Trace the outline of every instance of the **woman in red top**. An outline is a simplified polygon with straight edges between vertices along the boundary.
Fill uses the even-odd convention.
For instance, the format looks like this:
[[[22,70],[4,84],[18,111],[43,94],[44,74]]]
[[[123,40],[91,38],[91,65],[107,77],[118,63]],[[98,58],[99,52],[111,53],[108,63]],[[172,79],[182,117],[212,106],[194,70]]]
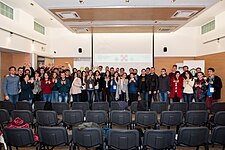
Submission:
[[[52,80],[50,80],[49,75],[48,73],[44,73],[44,80],[42,80],[41,85],[42,90],[43,94],[43,99],[46,103],[46,101],[51,102],[52,93],[53,85]]]
[[[183,79],[181,75],[180,77],[180,72],[178,71],[176,71],[174,75],[174,77],[172,77],[170,81],[170,85],[171,89],[170,98],[173,99],[173,102],[180,102],[181,97],[182,99],[183,93],[183,88],[182,90],[183,86]]]

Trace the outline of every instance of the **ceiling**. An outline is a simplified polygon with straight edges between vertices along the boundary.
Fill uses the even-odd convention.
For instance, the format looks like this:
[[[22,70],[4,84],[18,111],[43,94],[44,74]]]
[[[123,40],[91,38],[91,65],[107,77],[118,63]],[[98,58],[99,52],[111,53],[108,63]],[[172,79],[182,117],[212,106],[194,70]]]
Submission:
[[[13,7],[20,8],[34,16],[37,21],[48,27],[62,27],[62,25],[72,32],[79,33],[88,33],[92,32],[97,33],[127,33],[164,32],[171,32],[175,31],[197,17],[206,10],[221,0],[151,0],[23,0],[23,2],[16,0],[2,0]],[[66,17],[67,19],[63,18],[62,16]],[[30,5],[32,2],[34,5]]]

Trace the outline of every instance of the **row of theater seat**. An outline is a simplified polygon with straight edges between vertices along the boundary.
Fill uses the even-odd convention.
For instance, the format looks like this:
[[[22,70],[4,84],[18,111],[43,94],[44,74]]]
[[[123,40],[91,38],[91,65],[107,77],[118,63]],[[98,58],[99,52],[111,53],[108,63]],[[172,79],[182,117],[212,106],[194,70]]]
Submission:
[[[209,130],[205,127],[184,127],[179,129],[178,135],[177,139],[176,136],[175,131],[169,130],[146,130],[142,138],[141,134],[136,130],[117,130],[113,129],[108,131],[105,135],[100,128],[85,128],[81,130],[77,128],[72,128],[72,135],[68,135],[68,133],[65,127],[41,127],[41,125],[38,129],[38,133],[39,141],[34,143],[33,133],[30,128],[4,128],[3,133],[6,144],[10,147],[15,146],[18,150],[18,147],[26,147],[36,145],[36,149],[43,149],[52,147],[53,148],[59,146],[70,145],[69,149],[70,148],[74,149],[77,147],[83,147],[88,148],[95,147],[99,147],[99,149],[118,149],[122,150],[137,149],[145,149],[149,148],[158,149],[176,149],[176,145],[184,145],[190,147],[197,147],[197,149],[201,146],[205,146],[205,150],[209,150],[209,144],[213,145],[216,143],[223,145],[223,150],[225,143],[225,126],[219,126],[214,128],[211,135],[209,135]]]

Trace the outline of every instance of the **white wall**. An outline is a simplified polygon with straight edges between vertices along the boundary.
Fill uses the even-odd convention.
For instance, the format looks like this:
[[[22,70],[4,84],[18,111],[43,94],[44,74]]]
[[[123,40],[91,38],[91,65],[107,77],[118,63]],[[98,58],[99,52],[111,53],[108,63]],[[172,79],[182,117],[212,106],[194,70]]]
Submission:
[[[9,31],[15,33],[19,34],[34,40],[45,43],[48,45],[43,45],[39,43],[35,42],[32,45],[32,40],[30,40],[14,34],[10,38],[10,33],[6,31],[4,31],[0,29],[0,47],[4,48],[11,49],[23,52],[27,52],[30,53],[31,51],[39,53],[42,55],[47,55],[51,54],[48,42],[48,28],[46,28],[46,35],[43,35],[33,30],[34,24],[34,17],[32,16],[20,9],[15,8],[14,11],[15,15],[13,20],[10,19],[2,15],[0,15],[0,27]],[[45,51],[42,50],[44,49]]]
[[[210,54],[222,52],[225,52],[225,38],[219,40],[219,43],[217,40],[206,44],[202,44],[205,42],[214,39],[216,39],[222,36],[225,36],[225,24],[224,20],[225,16],[225,11],[221,13],[219,15],[215,16],[215,28],[214,30],[209,32],[202,35],[201,34],[200,26],[198,30],[199,37],[198,40],[198,49],[197,54],[198,56]],[[223,9],[225,10],[225,8]]]

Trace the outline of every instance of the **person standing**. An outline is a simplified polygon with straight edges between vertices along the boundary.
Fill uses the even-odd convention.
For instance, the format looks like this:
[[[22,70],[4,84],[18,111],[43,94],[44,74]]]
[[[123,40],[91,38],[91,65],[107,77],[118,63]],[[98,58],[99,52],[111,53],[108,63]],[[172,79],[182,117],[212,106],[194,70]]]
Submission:
[[[203,72],[198,72],[197,75],[198,77],[195,82],[194,87],[194,97],[196,102],[206,102],[206,95],[207,91],[206,80],[203,78],[204,76]]]
[[[61,72],[60,74],[60,78],[61,77],[57,83],[57,85],[59,92],[59,102],[65,102],[67,103],[69,98],[70,84],[70,80],[65,78],[67,77],[66,76],[65,72]]]
[[[41,83],[41,85],[43,96],[43,100],[46,102],[51,102],[52,94],[53,85],[52,81],[51,81],[48,73],[46,72],[43,77],[44,77]]]
[[[209,109],[211,109],[212,103],[218,102],[218,101],[221,97],[221,93],[222,83],[221,78],[219,76],[215,75],[215,69],[213,68],[208,68],[208,75],[207,82],[206,84],[208,89],[207,92],[207,97],[206,102],[208,110]]]
[[[130,73],[129,81],[128,86],[129,100],[129,104],[130,106],[132,102],[137,101],[137,85],[138,85],[134,75],[133,73]]]
[[[149,108],[151,107],[152,97],[153,99],[156,103],[157,99],[158,83],[158,76],[155,72],[155,68],[153,67],[151,67],[149,76],[147,77],[150,79],[148,79],[149,95],[149,100],[147,101],[149,101],[148,105],[149,103]]]
[[[72,83],[72,85],[70,91],[71,96],[72,94],[73,102],[80,102],[81,88],[82,83],[81,85],[81,79],[77,76],[77,72],[76,72],[72,75],[74,75],[74,79]]]
[[[32,104],[37,101],[40,101],[41,97],[41,91],[42,91],[41,87],[40,74],[37,70],[35,73],[34,86],[33,93],[34,97],[32,103]]]
[[[95,95],[95,101],[97,102],[102,101],[102,97],[103,83],[103,79],[100,73],[100,71],[96,70],[94,74],[95,82],[94,81]]]
[[[195,81],[192,76],[191,72],[189,71],[185,71],[184,73],[183,88],[183,94],[184,102],[188,102],[186,103],[190,104],[188,103],[192,102],[194,91],[193,89]]]
[[[34,98],[33,91],[32,91],[34,88],[34,81],[33,77],[30,81],[30,77],[27,73],[24,77],[24,79],[21,83],[21,90],[20,101],[27,101],[31,103],[32,103],[32,99]]]
[[[111,75],[109,70],[106,70],[105,75],[103,79],[104,80],[103,83],[103,101],[105,101],[109,102],[110,105],[110,89]]]
[[[122,75],[122,76],[118,85],[118,87],[116,91],[116,100],[117,100],[128,102],[129,101],[128,88],[128,79],[126,79],[127,75],[124,71]]]
[[[182,76],[181,76],[179,71],[176,71],[173,78],[170,80],[170,85],[171,89],[170,98],[173,99],[173,102],[180,102],[181,97],[182,99],[183,93],[183,80]]]
[[[111,101],[115,101],[116,99],[116,93],[118,86],[116,85],[118,85],[120,81],[118,72],[115,72],[112,78],[111,77],[110,89],[111,97]]]
[[[169,74],[170,79],[172,79],[173,78],[175,73],[177,70],[177,65],[173,65],[170,73]]]
[[[167,69],[163,68],[161,70],[161,75],[159,77],[159,85],[158,89],[160,101],[163,102],[168,102],[168,97],[170,93],[170,77],[167,75],[166,70]]]
[[[87,77],[86,78],[86,85],[87,95],[88,101],[90,105],[90,108],[92,106],[94,95],[94,85],[95,81],[94,76],[92,71],[91,69],[88,73]]]
[[[16,73],[16,67],[12,66],[10,67],[9,68],[9,75],[6,75],[3,82],[3,86],[5,98],[6,101],[8,101],[8,100],[14,104],[18,101],[19,97],[19,95],[21,88],[20,81],[19,77],[15,75]]]
[[[139,80],[138,84],[137,93],[138,91],[138,96],[142,97],[141,98],[142,105],[145,109],[146,110],[150,109],[148,107],[148,93],[149,95],[148,88],[146,73],[146,70],[144,69],[141,70],[141,75],[139,77],[138,82]]]
[[[86,76],[87,76],[85,71],[82,71],[81,74],[81,81],[82,85],[81,92],[81,100],[82,102],[86,102],[87,101],[87,97],[86,84]]]
[[[52,91],[52,102],[58,102],[59,100],[59,93],[57,84],[59,79],[58,76],[59,75],[55,72],[53,72],[52,77],[53,88]]]

